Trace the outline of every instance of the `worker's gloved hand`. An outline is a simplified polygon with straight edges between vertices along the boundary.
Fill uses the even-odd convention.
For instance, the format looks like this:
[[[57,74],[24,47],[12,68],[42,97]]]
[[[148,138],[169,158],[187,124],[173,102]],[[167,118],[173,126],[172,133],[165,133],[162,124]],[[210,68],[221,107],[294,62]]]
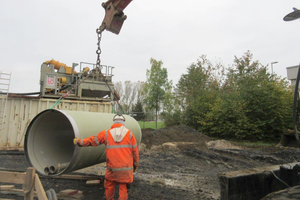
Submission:
[[[133,172],[136,172],[138,168],[137,166],[134,166]]]
[[[74,145],[78,145],[78,142],[79,138],[77,137],[73,139],[73,143]]]

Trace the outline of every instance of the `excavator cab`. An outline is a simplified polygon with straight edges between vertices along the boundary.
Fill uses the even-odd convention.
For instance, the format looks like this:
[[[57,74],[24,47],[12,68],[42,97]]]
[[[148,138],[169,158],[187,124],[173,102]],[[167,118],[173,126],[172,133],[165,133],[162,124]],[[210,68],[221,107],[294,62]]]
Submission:
[[[106,29],[107,30],[116,34],[119,34],[123,24],[127,17],[128,16],[124,15],[123,11],[126,7],[132,0],[108,0],[107,2],[103,3],[102,2],[102,6],[105,10],[105,16],[102,23],[100,27],[100,30],[101,32]]]

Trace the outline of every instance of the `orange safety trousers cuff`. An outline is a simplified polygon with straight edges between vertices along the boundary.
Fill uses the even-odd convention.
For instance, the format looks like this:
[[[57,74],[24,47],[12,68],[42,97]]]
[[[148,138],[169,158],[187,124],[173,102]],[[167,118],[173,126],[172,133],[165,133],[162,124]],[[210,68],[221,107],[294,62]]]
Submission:
[[[105,180],[104,184],[105,190],[105,192],[106,200],[114,200],[115,188],[117,183],[120,185],[119,186],[119,200],[127,200],[128,198],[127,184],[125,183],[118,183],[119,182],[114,181],[110,181],[106,179]]]

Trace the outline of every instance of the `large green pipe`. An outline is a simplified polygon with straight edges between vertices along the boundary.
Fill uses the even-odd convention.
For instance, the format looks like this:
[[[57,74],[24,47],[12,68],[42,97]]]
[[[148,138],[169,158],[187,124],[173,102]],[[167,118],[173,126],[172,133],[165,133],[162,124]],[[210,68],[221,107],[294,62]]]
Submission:
[[[35,167],[38,173],[44,175],[48,175],[44,170],[46,167],[69,163],[66,168],[53,175],[59,175],[101,163],[106,161],[105,150],[105,145],[103,144],[97,147],[87,147],[83,148],[73,145],[73,141],[74,137],[85,138],[96,135],[101,131],[109,129],[113,123],[112,119],[115,114],[74,111],[65,111],[52,109],[48,109],[38,114],[32,121],[27,129],[25,139],[25,153],[27,160],[31,166]],[[124,125],[133,132],[139,146],[142,136],[140,127],[137,121],[133,118],[127,115],[124,115],[126,120]]]

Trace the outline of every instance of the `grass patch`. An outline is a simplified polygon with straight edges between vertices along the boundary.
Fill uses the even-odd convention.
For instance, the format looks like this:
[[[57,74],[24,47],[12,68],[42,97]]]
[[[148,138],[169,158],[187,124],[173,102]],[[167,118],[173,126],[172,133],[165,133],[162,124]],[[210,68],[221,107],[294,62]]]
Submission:
[[[140,125],[141,129],[151,128],[152,129],[156,129],[156,125],[154,120],[154,122],[150,121],[152,122],[148,122],[138,121],[139,125]],[[165,127],[164,122],[157,122],[157,129],[160,129]]]
[[[270,147],[274,146],[278,144],[278,142],[270,141],[253,141],[237,140],[232,140],[234,141],[229,141],[232,142],[234,144],[241,146],[257,148]]]

